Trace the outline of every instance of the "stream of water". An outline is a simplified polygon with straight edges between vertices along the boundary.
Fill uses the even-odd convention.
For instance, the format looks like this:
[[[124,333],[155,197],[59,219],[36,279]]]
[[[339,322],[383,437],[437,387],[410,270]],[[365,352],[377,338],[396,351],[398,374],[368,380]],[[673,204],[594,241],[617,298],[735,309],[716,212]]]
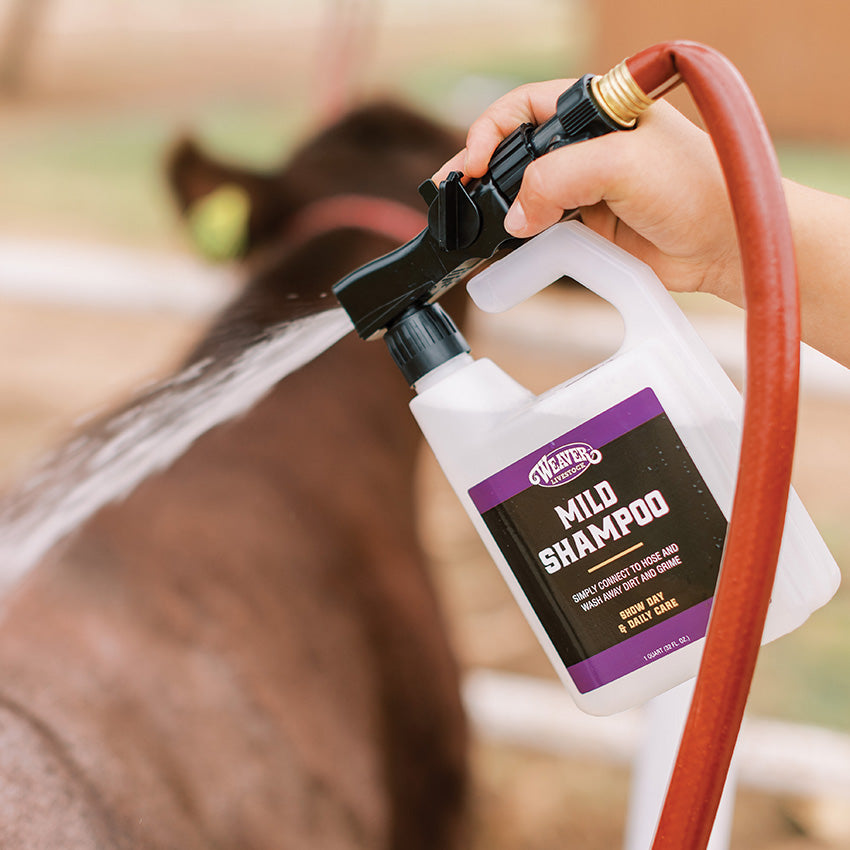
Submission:
[[[202,433],[250,408],[277,382],[318,356],[353,329],[347,314],[338,308],[277,326],[237,354],[228,358],[203,360],[171,378],[152,386],[135,402],[47,456],[21,486],[0,502],[0,591],[14,583],[58,541],[106,504],[127,494],[145,478],[175,461]]]

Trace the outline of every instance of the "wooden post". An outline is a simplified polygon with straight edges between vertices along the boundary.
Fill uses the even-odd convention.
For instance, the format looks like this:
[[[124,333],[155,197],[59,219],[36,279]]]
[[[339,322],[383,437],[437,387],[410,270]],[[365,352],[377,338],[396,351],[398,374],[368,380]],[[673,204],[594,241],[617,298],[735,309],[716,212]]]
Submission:
[[[0,50],[0,95],[15,95],[20,93],[25,85],[26,68],[31,56],[49,0],[16,0],[11,7]]]

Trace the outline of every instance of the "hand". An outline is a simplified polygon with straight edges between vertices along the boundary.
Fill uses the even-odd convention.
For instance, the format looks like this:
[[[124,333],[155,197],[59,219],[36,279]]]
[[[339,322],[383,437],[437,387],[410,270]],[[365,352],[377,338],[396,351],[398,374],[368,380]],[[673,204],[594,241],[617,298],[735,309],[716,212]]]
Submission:
[[[743,307],[742,282],[737,238],[722,174],[709,137],[664,101],[655,103],[639,118],[636,130],[611,134],[555,150],[528,165],[519,194],[504,223],[515,236],[529,237],[559,220],[565,210],[578,208],[585,224],[651,266],[665,285],[672,291],[707,291]],[[850,336],[847,332],[847,318],[850,314],[850,262],[846,245],[850,231],[850,200],[784,180],[794,239],[800,286],[803,339],[843,364],[850,367]],[[452,170],[462,170],[467,177],[482,177],[496,145],[522,122],[540,123],[553,115],[558,96],[572,83],[566,79],[522,86],[498,100],[470,127],[466,147],[433,177],[437,183]]]
[[[561,219],[564,210],[579,208],[583,223],[650,265],[668,288],[675,291],[708,291],[741,305],[741,279],[736,235],[723,177],[709,137],[668,104],[660,101],[641,116],[636,130],[616,133],[557,149],[528,165],[519,194],[505,220],[506,229],[515,236],[530,237]],[[558,95],[572,83],[568,79],[522,86],[498,100],[470,127],[465,148],[434,175],[437,182],[453,170],[462,170],[467,177],[482,177],[496,145],[518,125],[528,121],[539,124],[553,114]]]

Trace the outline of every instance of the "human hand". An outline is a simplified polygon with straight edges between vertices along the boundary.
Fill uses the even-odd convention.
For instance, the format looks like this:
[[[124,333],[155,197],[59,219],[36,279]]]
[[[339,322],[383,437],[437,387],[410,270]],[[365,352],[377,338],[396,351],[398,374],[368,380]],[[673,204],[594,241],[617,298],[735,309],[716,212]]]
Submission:
[[[529,164],[520,191],[505,220],[506,230],[517,237],[530,237],[558,221],[565,210],[579,209],[583,223],[650,265],[668,289],[675,291],[707,291],[740,305],[742,301],[740,264],[734,225],[723,177],[709,137],[664,101],[657,103],[641,116],[635,131],[612,133],[592,140],[559,148]],[[483,176],[497,143],[523,122],[541,123],[554,113],[557,98],[571,83],[570,79],[525,85],[496,100],[470,128],[466,147],[433,176],[437,183],[454,169],[472,178]]]

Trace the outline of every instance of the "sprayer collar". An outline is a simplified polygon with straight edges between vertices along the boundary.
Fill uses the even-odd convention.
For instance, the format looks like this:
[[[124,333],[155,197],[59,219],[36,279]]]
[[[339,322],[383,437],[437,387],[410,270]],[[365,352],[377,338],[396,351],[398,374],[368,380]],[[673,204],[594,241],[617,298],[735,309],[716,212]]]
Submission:
[[[439,305],[433,303],[411,307],[396,321],[388,327],[384,337],[391,355],[411,387],[426,374],[459,354],[468,353],[470,348],[452,320]]]

